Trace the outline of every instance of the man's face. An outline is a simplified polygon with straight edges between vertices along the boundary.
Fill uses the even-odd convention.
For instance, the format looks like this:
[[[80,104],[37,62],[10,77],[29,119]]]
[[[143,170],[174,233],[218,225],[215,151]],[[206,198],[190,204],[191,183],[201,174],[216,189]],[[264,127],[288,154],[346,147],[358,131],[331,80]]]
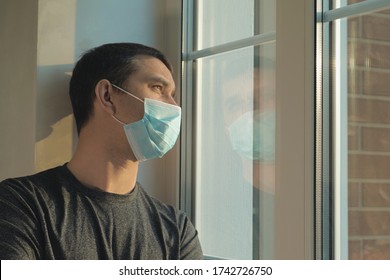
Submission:
[[[143,100],[146,98],[158,100],[170,104],[177,105],[174,99],[175,91],[175,83],[171,73],[167,67],[157,58],[146,56],[139,56],[135,62],[137,65],[138,70],[129,77],[122,87],[129,92]],[[118,109],[117,116],[123,116],[122,119],[125,123],[131,123],[136,121],[142,119],[144,112],[143,103],[134,98],[133,98],[126,94],[122,94],[120,97],[120,105]]]

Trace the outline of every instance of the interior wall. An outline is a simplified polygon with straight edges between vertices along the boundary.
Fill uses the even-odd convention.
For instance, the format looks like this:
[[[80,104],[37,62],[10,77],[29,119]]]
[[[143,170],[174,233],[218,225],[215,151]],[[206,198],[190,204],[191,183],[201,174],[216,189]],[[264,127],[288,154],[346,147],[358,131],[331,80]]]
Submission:
[[[168,56],[179,74],[180,64],[180,43],[167,41],[171,30],[179,31],[179,26],[173,29],[167,27],[173,22],[180,24],[180,12],[171,12],[168,16],[167,11],[177,11],[180,4],[179,0],[114,0],[46,0],[26,1],[5,0],[0,3],[0,43],[1,55],[5,58],[0,71],[0,95],[6,97],[0,105],[1,116],[0,128],[4,137],[0,137],[0,180],[9,177],[20,176],[33,173],[63,164],[69,161],[77,144],[77,136],[68,94],[68,84],[74,64],[83,52],[93,47],[110,42],[136,42],[155,47],[163,51],[169,50]],[[173,167],[178,157],[177,149],[163,159],[148,162],[141,165],[139,175],[139,181],[153,195],[170,204],[176,204],[177,195],[176,172]],[[173,37],[180,41],[180,35],[174,33]],[[179,18],[172,21],[172,17]]]
[[[0,180],[9,177],[32,173],[35,169],[34,163],[35,125],[35,117],[36,87],[37,83],[36,76],[37,42],[38,0],[25,1],[21,0],[1,0],[0,5],[0,122]]]

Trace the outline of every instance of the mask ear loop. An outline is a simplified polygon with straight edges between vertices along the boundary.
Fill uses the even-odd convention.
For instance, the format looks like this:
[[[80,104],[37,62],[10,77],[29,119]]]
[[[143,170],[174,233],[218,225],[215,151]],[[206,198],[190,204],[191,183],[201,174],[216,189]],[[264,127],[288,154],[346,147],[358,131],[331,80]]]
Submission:
[[[114,115],[111,116],[117,121],[124,126],[125,125],[127,124],[125,123],[120,120]]]
[[[124,92],[134,98],[143,103],[144,103],[144,101],[138,97],[131,93],[116,85],[112,83],[111,84],[112,86],[119,90]],[[113,118],[121,124],[124,125],[126,125],[126,123],[120,120],[114,115],[112,115]]]
[[[144,103],[144,101],[138,97],[122,88],[116,85],[111,83],[113,87],[114,87],[119,90],[124,92],[132,97],[133,97],[139,101],[143,103]]]

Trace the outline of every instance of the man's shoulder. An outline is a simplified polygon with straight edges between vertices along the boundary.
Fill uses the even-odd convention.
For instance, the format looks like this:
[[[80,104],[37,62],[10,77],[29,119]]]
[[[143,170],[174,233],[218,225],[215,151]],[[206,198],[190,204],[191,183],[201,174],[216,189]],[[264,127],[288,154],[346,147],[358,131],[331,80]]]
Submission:
[[[184,221],[186,218],[186,214],[182,211],[173,206],[158,199],[154,197],[149,194],[140,185],[138,186],[139,188],[140,196],[143,200],[145,205],[152,211],[156,213],[158,213],[159,217],[168,222],[170,222],[180,226],[180,224],[184,223]]]
[[[32,194],[38,192],[43,189],[47,187],[52,185],[60,180],[60,169],[64,167],[59,166],[53,168],[30,175],[10,178],[4,180],[0,182],[0,194],[9,193],[23,193],[27,194],[28,193]]]
[[[179,212],[176,208],[169,204],[165,203],[149,194],[138,182],[137,184],[139,189],[139,193],[140,197],[148,206],[148,207],[155,208],[155,210],[160,211],[158,212],[168,213],[172,215],[176,215]]]

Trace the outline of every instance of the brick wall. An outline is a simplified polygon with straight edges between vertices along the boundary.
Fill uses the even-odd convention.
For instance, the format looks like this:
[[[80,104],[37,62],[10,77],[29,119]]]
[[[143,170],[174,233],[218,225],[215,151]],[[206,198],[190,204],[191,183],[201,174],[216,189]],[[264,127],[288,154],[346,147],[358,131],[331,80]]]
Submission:
[[[348,91],[349,103],[348,107],[349,123],[348,135],[349,139],[349,175],[349,259],[390,259],[390,9],[388,10],[355,17],[348,20]],[[350,4],[362,1],[354,0]]]

